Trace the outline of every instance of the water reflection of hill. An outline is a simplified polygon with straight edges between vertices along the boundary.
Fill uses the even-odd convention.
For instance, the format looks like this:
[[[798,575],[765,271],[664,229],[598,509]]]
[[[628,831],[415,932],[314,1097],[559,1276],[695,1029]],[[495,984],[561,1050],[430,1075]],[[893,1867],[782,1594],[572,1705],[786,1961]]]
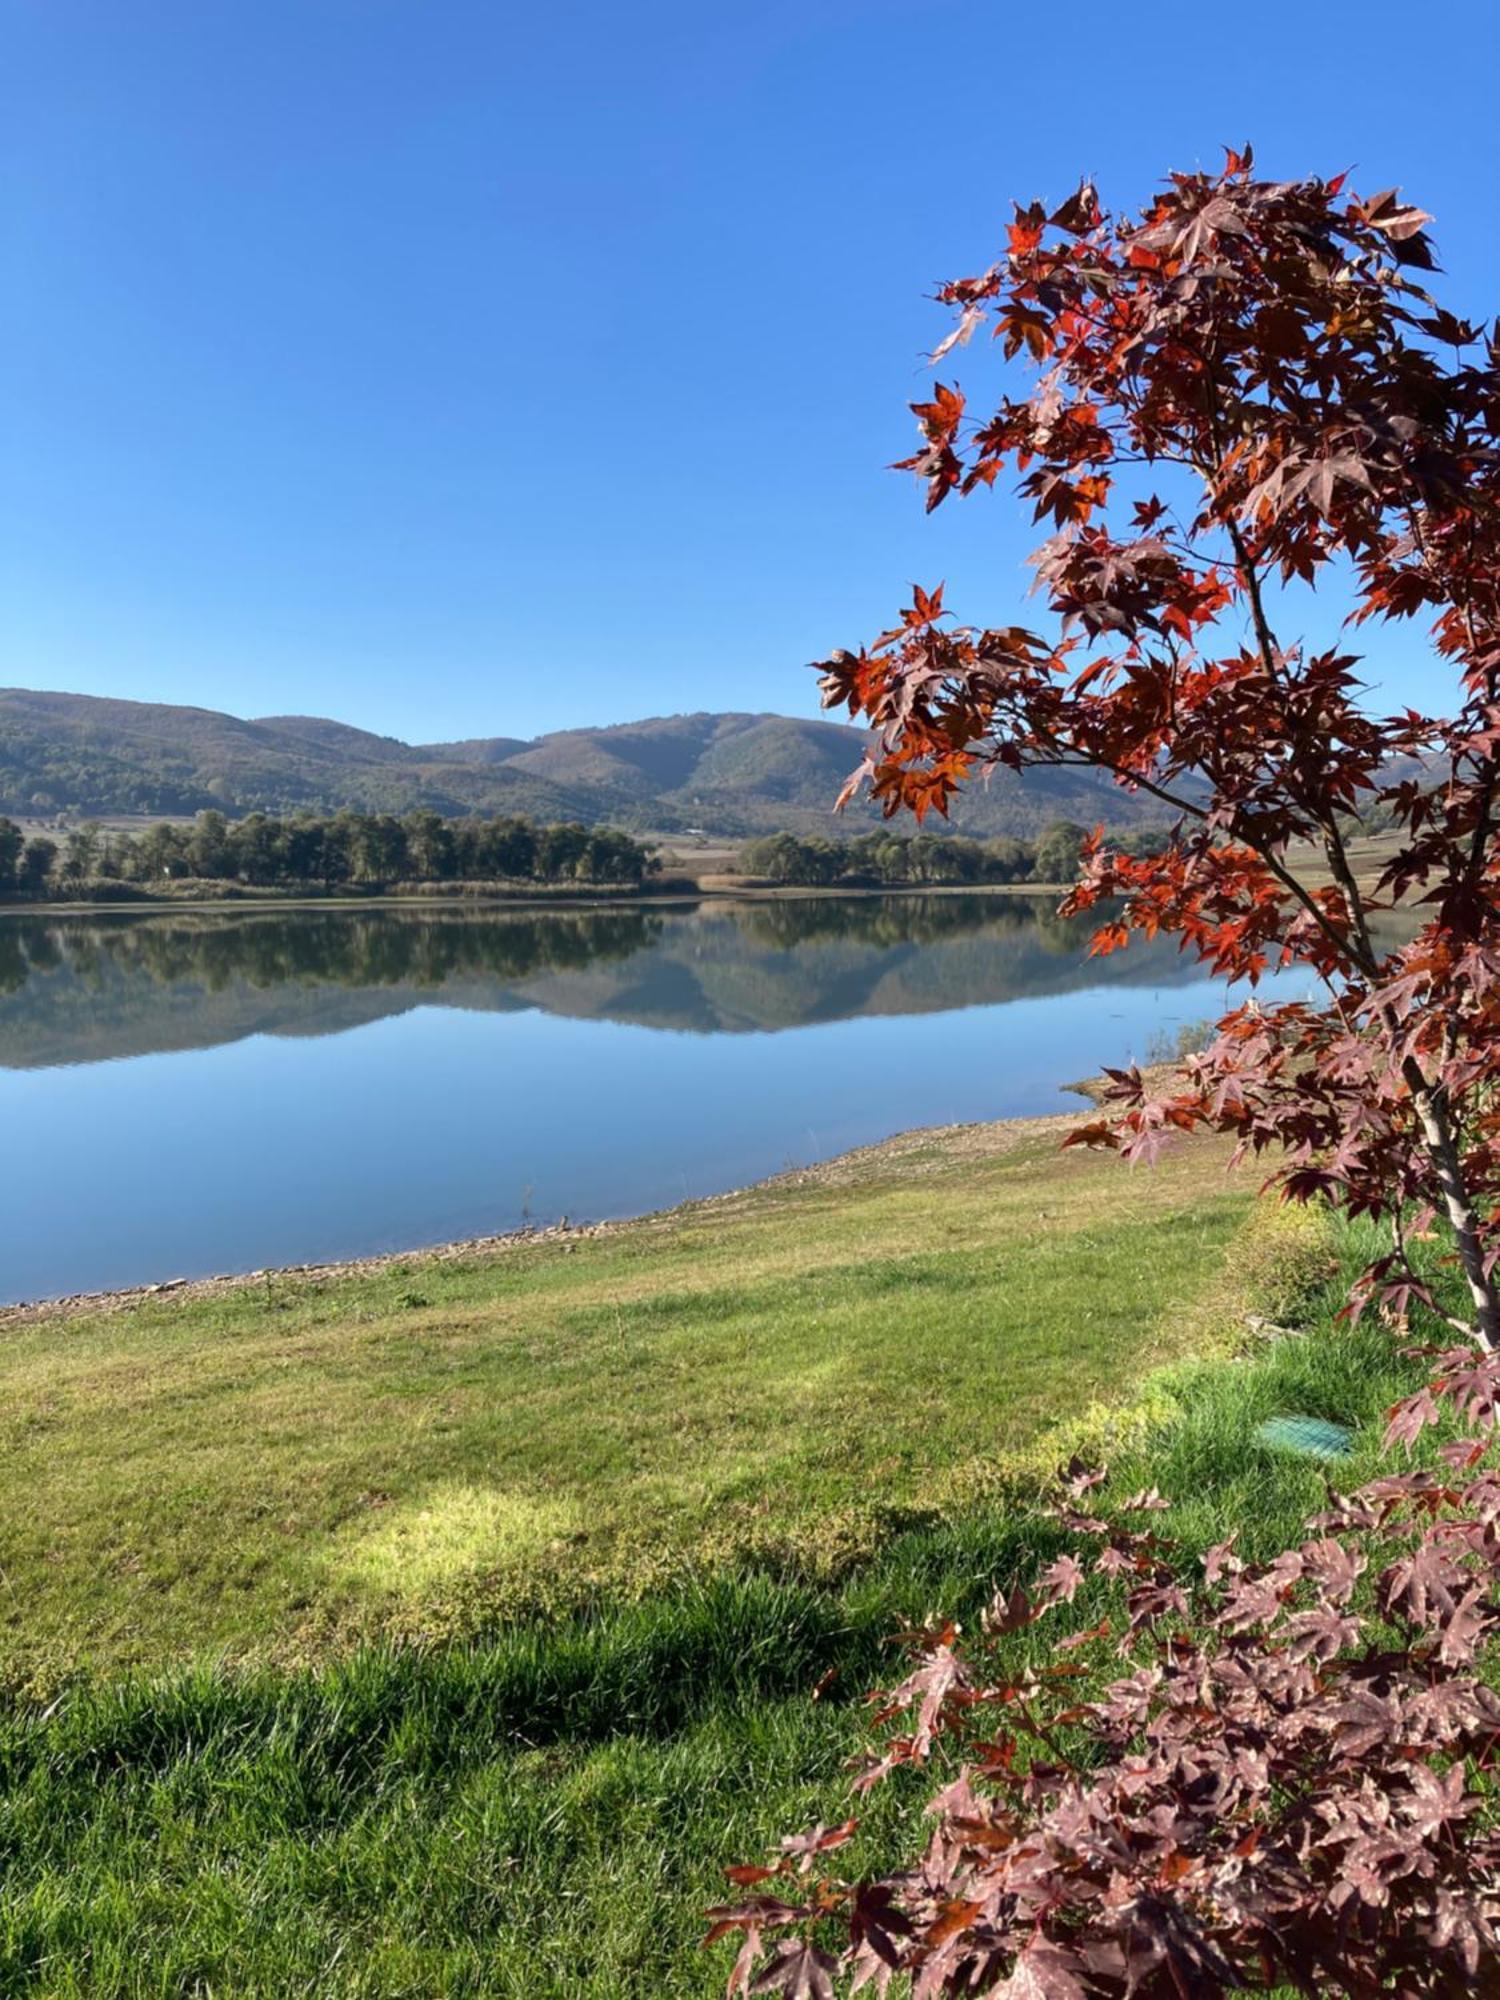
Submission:
[[[1105,985],[1177,985],[1197,975],[1171,948],[1137,949],[1099,961],[1084,957],[1089,926],[1059,921],[1046,900],[1010,897],[891,898],[602,911],[323,911],[10,918],[0,923],[0,1066],[29,1068],[223,1044],[255,1034],[330,1035],[422,1005],[506,1012],[525,1008],[694,1033],[769,1031],[860,1016],[935,1012]]]

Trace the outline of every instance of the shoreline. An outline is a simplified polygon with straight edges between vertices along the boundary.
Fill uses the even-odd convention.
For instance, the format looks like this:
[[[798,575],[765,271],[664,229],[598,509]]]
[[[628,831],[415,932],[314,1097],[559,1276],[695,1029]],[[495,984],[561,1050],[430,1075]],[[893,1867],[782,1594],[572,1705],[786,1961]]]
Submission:
[[[711,902],[767,902],[821,900],[867,900],[896,897],[1063,896],[1071,885],[1046,883],[901,884],[885,886],[773,885],[748,882],[727,887],[723,883],[650,892],[600,890],[465,894],[461,892],[348,895],[314,895],[246,892],[243,896],[207,898],[141,896],[114,901],[82,899],[0,902],[0,919],[17,916],[155,915],[165,911],[220,914],[267,911],[401,909],[479,910],[490,909],[576,910],[669,907]]]
[[[858,1177],[864,1170],[940,1142],[953,1146],[982,1139],[988,1152],[1005,1151],[1056,1131],[1060,1136],[1079,1125],[1082,1110],[907,1129],[803,1167],[792,1168],[745,1185],[691,1198],[668,1208],[586,1222],[573,1222],[564,1217],[555,1223],[476,1237],[445,1240],[361,1256],[256,1268],[248,1271],[173,1277],[151,1282],[0,1305],[0,1334],[25,1326],[124,1311],[159,1300],[198,1301],[286,1281],[333,1282],[387,1274],[397,1267],[417,1268],[464,1260],[497,1261],[522,1249],[575,1243],[669,1224],[687,1215],[735,1203],[776,1187],[837,1184]],[[1087,1096],[1087,1084],[1064,1086]]]

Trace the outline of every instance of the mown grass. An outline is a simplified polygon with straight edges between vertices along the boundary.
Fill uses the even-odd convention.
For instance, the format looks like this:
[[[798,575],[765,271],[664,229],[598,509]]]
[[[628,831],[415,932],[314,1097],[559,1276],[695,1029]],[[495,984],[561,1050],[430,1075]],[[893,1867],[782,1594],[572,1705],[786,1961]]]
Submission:
[[[845,1761],[862,1736],[861,1692],[895,1670],[898,1627],[937,1609],[971,1618],[996,1587],[1027,1576],[1062,1543],[1044,1516],[975,1466],[974,1439],[954,1432],[930,1442],[926,1465],[950,1472],[947,1503],[894,1516],[863,1557],[825,1566],[717,1549],[646,1593],[599,1594],[589,1605],[436,1647],[372,1642],[305,1666],[205,1664],[80,1679],[46,1706],[16,1698],[0,1716],[0,1992],[49,1995],[678,1996],[720,1992],[727,1964],[696,1945],[727,1863],[757,1857],[783,1833],[848,1810]],[[1136,1415],[1116,1424],[1114,1489],[1156,1484],[1177,1503],[1158,1523],[1191,1553],[1237,1528],[1250,1550],[1278,1547],[1323,1495],[1323,1469],[1265,1451],[1254,1435],[1264,1416],[1299,1411],[1355,1424],[1356,1450],[1337,1475],[1353,1484],[1377,1463],[1381,1413],[1410,1377],[1384,1331],[1335,1327],[1342,1282],[1315,1238],[1282,1269],[1260,1252],[1261,1277],[1308,1329],[1245,1356],[1170,1360],[1214,1318],[1186,1304],[1184,1254],[1207,1286],[1245,1197],[1225,1194],[1200,1156],[1176,1186],[1087,1160],[1037,1202],[1036,1156],[979,1154],[947,1190],[980,1209],[1044,1205],[1071,1247],[1054,1271],[1050,1326],[1071,1366],[1051,1378],[1053,1416],[1074,1418],[1093,1389],[1132,1392]],[[684,1249],[672,1220],[656,1239],[677,1290],[720,1298],[712,1263],[733,1253],[743,1218],[765,1267],[840,1269],[838,1210],[862,1212],[865,1235],[918,1227],[900,1160],[748,1201]],[[1086,1300],[1097,1273],[1080,1245],[1105,1236],[1096,1201],[1104,1173],[1148,1234],[1120,1268],[1174,1317],[1170,1338],[1138,1323],[1111,1372],[1091,1350]],[[920,1839],[920,1791],[894,1784],[866,1806],[853,1864],[909,1854]],[[642,1276],[607,1239],[593,1255],[535,1257],[536,1296],[580,1306],[580,1288]],[[805,1509],[847,1494],[844,1460],[788,1409],[794,1491]],[[1006,1387],[1003,1306],[992,1304],[985,1367],[955,1373],[952,1425],[989,1420]],[[249,1302],[228,1298],[189,1308],[255,1352],[221,1358],[203,1407],[266,1368]],[[941,1343],[950,1311],[972,1329],[975,1282],[914,1291],[906,1338]],[[518,1270],[493,1266],[360,1282],[360,1312],[391,1314],[386,1283],[475,1293]],[[118,1341],[134,1325],[172,1365],[172,1401],[187,1393],[187,1355],[171,1344],[171,1310],[111,1322]],[[696,1535],[695,1522],[604,1478],[601,1491]],[[879,1291],[855,1289],[843,1333],[858,1360],[852,1327],[878,1314]],[[979,1245],[961,1234],[952,1256],[1020,1261],[1018,1245]],[[98,1369],[111,1338],[105,1322],[86,1328],[81,1367]],[[215,1633],[209,1594],[180,1598],[199,1635]],[[240,1528],[222,1509],[199,1517],[205,1546]],[[1041,1394],[1016,1446],[1037,1455]],[[150,1446],[152,1476],[171,1482],[170,1454]],[[1029,1156],[1030,1194],[1007,1178]],[[264,1455],[269,1446],[241,1429],[240,1449]],[[323,1293],[288,1307],[315,1317]]]
[[[960,1520],[908,1532],[839,1588],[730,1575],[549,1629],[531,1625],[485,1643],[426,1652],[370,1648],[322,1670],[190,1673],[81,1688],[43,1718],[14,1711],[0,1730],[0,1991],[59,1994],[682,1995],[718,1992],[726,1967],[696,1950],[703,1908],[721,1892],[723,1865],[762,1853],[783,1832],[847,1808],[846,1758],[860,1739],[859,1692],[893,1670],[892,1631],[936,1606],[971,1615],[994,1587],[1029,1572],[1057,1546],[1051,1529],[1023,1510],[979,1508]],[[1244,1364],[1211,1363],[1181,1372],[1167,1408],[1117,1468],[1120,1491],[1151,1480],[1186,1498],[1161,1525],[1195,1547],[1238,1526],[1266,1548],[1291,1531],[1323,1491],[1320,1471],[1258,1449],[1252,1431],[1262,1412],[1308,1408],[1360,1424],[1359,1455],[1341,1474],[1357,1479],[1376,1459],[1380,1412],[1407,1379],[1384,1334],[1374,1330],[1281,1343]],[[870,1803],[854,1860],[889,1858],[917,1840],[913,1792],[892,1786]]]
[[[507,1614],[565,1609],[752,1561],[825,1580],[872,1553],[893,1529],[1069,1409],[1119,1393],[1190,1339],[1189,1304],[1211,1278],[1251,1196],[1209,1149],[1147,1174],[1057,1147],[1057,1136],[974,1127],[597,1235],[477,1258],[423,1261],[343,1278],[278,1278],[191,1298],[0,1326],[0,1669],[15,1683],[70,1671],[220,1656],[317,1657],[361,1637],[465,1635]]]

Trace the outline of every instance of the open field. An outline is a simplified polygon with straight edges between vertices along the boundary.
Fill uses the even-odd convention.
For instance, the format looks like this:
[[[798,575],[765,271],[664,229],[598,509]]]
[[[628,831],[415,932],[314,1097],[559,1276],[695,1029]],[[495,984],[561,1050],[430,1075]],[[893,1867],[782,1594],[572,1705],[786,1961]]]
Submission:
[[[5,1642],[13,1694],[0,1719],[0,1992],[39,1995],[639,1996],[719,1993],[728,1967],[695,1947],[724,1866],[847,1804],[842,1764],[859,1737],[861,1691],[890,1671],[896,1626],[937,1608],[967,1614],[1058,1546],[1024,1495],[1095,1397],[1135,1407],[1121,1443],[1120,1491],[1151,1482],[1181,1500],[1162,1525],[1199,1549],[1234,1526],[1267,1549],[1323,1491],[1321,1469],[1268,1455],[1252,1435],[1263,1416],[1296,1409],[1361,1426],[1352,1480],[1373,1461],[1380,1414],[1406,1379],[1383,1332],[1334,1333],[1336,1247],[1320,1229],[1267,1230],[1213,1148],[1192,1146],[1152,1173],[1056,1148],[1061,1121],[921,1134],[737,1195],[570,1240],[194,1290],[72,1314],[5,1315]],[[897,1785],[870,1801],[853,1860],[911,1848],[913,1797]],[[1249,1300],[1319,1330],[1228,1360],[1222,1336]],[[392,1644],[450,1632],[459,1643]]]
[[[1390,829],[1371,834],[1363,834],[1349,841],[1347,851],[1352,870],[1363,888],[1372,889],[1383,868],[1404,843],[1404,837],[1398,830]],[[1308,844],[1297,844],[1289,851],[1289,862],[1297,876],[1310,886],[1327,887],[1333,879],[1322,851]]]
[[[804,1575],[827,1576],[877,1545],[892,1525],[1088,1399],[1118,1393],[1189,1338],[1187,1303],[1210,1277],[1250,1195],[1196,1149],[1150,1175],[1056,1147],[1067,1119],[926,1135],[665,1216],[487,1256],[399,1260],[345,1277],[274,1277],[67,1318],[1,1315],[6,1539],[0,1641],[11,1676],[217,1654],[299,1657],[360,1635],[466,1632],[505,1612],[554,1609],[753,1559]]]

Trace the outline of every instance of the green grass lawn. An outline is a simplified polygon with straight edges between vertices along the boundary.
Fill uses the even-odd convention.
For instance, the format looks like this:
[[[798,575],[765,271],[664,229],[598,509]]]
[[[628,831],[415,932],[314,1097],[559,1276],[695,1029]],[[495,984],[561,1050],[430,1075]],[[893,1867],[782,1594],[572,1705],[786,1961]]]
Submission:
[[[843,1815],[864,1690],[894,1669],[898,1625],[937,1608],[963,1616],[1056,1550],[1057,1533],[991,1476],[1097,1398],[1135,1403],[1118,1484],[1156,1483],[1180,1502],[1161,1526],[1199,1548],[1237,1525],[1250,1549],[1275,1547],[1322,1495],[1322,1470],[1265,1452],[1253,1435],[1264,1416],[1302,1410],[1359,1426],[1353,1481],[1374,1463],[1380,1414],[1406,1379],[1384,1333],[1333,1331],[1340,1286],[1317,1235],[1293,1259],[1310,1333],[1237,1359],[1183,1359],[1238,1296],[1250,1195],[1199,1148],[1151,1174],[1055,1149],[1055,1135],[976,1131],[914,1141],[819,1173],[577,1242],[345,1279],[286,1281],[11,1327],[6,1340],[6,1626],[15,1694],[0,1712],[0,1993],[68,1996],[675,1996],[720,1993],[728,1963],[695,1944],[728,1862],[755,1858],[784,1831]],[[918,1796],[896,1784],[869,1802],[853,1861],[891,1859],[921,1840]],[[468,1635],[436,1646],[399,1643],[420,1631]]]
[[[923,1139],[658,1219],[470,1261],[426,1260],[348,1279],[279,1279],[114,1311],[1,1325],[0,1665],[11,1677],[229,1654],[308,1658],[355,1637],[471,1632],[501,1614],[574,1605],[753,1560],[791,1573],[828,1577],[876,1548],[894,1525],[1091,1398],[1117,1395],[1188,1339],[1191,1303],[1211,1280],[1251,1195],[1210,1150],[1143,1172],[1002,1127]]]

